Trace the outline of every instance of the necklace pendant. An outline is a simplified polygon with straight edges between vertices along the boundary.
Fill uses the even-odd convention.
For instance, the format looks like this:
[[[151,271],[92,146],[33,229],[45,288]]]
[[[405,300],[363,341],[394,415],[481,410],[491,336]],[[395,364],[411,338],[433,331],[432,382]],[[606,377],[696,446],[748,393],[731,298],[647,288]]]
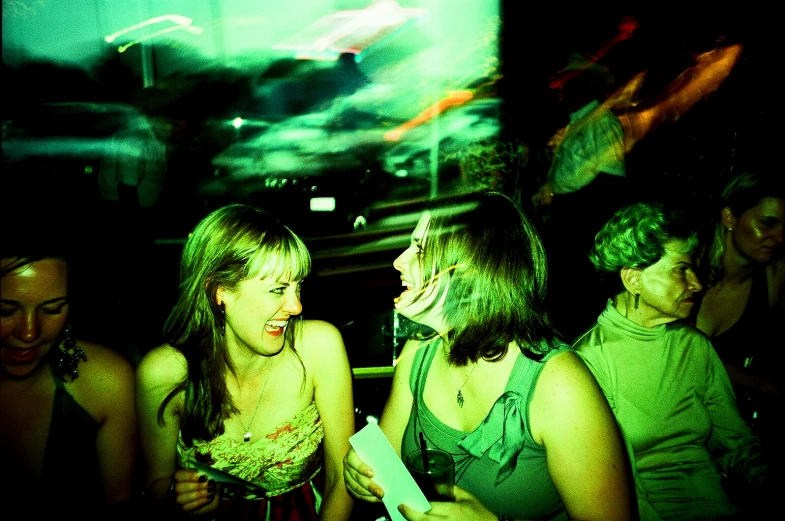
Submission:
[[[251,438],[252,434],[249,430],[248,432],[245,433],[243,437],[244,441],[245,442],[249,442]]]
[[[462,408],[464,404],[464,398],[460,389],[459,389],[457,393],[456,400],[459,407],[460,408]]]

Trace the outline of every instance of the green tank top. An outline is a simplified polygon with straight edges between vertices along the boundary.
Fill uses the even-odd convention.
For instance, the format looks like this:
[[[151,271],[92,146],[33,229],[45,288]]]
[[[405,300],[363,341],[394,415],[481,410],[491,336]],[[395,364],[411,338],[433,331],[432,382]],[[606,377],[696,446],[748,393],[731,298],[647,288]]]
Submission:
[[[557,349],[549,352],[540,363],[523,356],[518,356],[505,389],[481,425],[471,433],[462,432],[442,423],[425,405],[422,394],[429,369],[440,342],[438,338],[416,353],[410,376],[410,386],[414,397],[412,409],[402,442],[401,455],[419,448],[419,433],[422,432],[429,446],[436,446],[452,454],[456,465],[456,484],[473,494],[486,508],[497,514],[504,514],[516,519],[567,520],[567,513],[547,468],[545,449],[533,440],[529,425],[529,405],[534,387],[546,361],[551,357],[570,348],[563,344]]]

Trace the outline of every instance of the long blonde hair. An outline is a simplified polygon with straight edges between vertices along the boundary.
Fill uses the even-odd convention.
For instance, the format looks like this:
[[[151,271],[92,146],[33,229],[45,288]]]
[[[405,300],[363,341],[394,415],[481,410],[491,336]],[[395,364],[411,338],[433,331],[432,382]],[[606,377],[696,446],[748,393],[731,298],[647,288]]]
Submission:
[[[189,236],[182,253],[180,267],[179,297],[164,326],[164,335],[167,342],[182,352],[187,362],[188,372],[184,381],[169,394],[159,410],[159,421],[163,421],[163,410],[170,399],[181,390],[185,390],[185,415],[181,428],[183,440],[190,445],[193,439],[209,440],[224,432],[224,421],[238,411],[227,390],[225,380],[228,371],[234,371],[229,358],[224,331],[225,319],[215,297],[218,288],[235,289],[239,283],[253,277],[277,277],[301,281],[311,270],[311,257],[303,241],[271,215],[256,207],[242,204],[233,204],[215,210],[200,222]],[[291,319],[286,331],[284,346],[296,353],[295,340],[302,318],[298,316]]]

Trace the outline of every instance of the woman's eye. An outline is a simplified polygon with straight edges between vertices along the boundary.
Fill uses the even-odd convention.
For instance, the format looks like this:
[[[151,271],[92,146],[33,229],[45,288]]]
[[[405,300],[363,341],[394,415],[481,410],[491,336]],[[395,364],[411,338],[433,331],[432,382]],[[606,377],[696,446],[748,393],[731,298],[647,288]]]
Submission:
[[[52,315],[56,315],[61,314],[64,310],[64,306],[58,306],[60,307],[52,308],[42,308],[42,310],[45,314]]]
[[[12,315],[14,313],[15,309],[8,309],[2,308],[4,309],[0,309],[0,317],[8,317]]]
[[[283,287],[279,287],[271,290],[271,292],[277,295],[283,295],[285,290],[285,288]]]

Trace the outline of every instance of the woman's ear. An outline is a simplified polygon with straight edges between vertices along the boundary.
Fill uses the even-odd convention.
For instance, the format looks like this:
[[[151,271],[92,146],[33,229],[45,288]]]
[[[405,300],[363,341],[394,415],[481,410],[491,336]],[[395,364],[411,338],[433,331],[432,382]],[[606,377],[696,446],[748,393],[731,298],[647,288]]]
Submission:
[[[722,210],[721,217],[722,225],[727,229],[732,229],[736,223],[736,219],[732,212],[731,208],[725,206]]]
[[[225,291],[223,287],[219,287],[216,291],[215,296],[215,301],[216,303],[219,307],[223,305],[225,300]]]
[[[641,293],[641,275],[642,271],[640,268],[626,267],[621,269],[621,277],[624,288],[633,295]]]

